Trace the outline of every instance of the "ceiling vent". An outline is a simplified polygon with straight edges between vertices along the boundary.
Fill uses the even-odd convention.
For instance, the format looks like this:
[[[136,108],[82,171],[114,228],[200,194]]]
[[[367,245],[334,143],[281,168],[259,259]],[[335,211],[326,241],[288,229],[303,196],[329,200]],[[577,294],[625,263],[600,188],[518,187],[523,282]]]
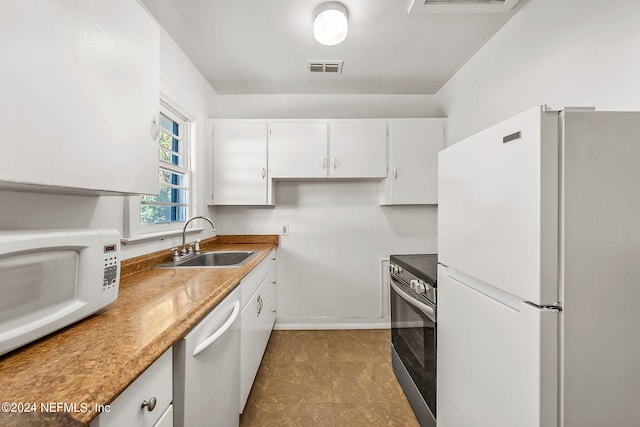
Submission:
[[[434,13],[435,14],[486,14],[505,13],[511,10],[517,4],[519,0],[412,0],[411,4],[408,11],[411,14]]]
[[[314,73],[327,73],[340,74],[342,73],[343,61],[313,61],[309,60],[311,61],[307,61],[307,68],[309,72]]]

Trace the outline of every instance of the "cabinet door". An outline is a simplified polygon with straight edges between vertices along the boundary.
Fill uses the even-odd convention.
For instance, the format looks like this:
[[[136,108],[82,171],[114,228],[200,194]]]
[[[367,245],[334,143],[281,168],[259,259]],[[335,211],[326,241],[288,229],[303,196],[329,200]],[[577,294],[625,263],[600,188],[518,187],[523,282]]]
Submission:
[[[328,158],[327,147],[327,123],[272,123],[270,127],[269,150],[269,156],[270,174],[272,178],[318,178],[327,177]]]
[[[215,121],[213,125],[213,191],[212,197],[214,205],[267,205],[268,182],[267,171],[267,123],[229,122]]]
[[[435,120],[398,121],[389,123],[389,176],[385,183],[385,200],[383,204],[437,204],[438,152],[444,148],[444,121]]]
[[[386,121],[359,120],[357,121],[342,121],[329,123],[330,158],[329,167],[329,176],[333,178],[385,178],[387,170],[386,145]]]
[[[19,0],[8,0],[2,3],[4,19],[0,28],[0,42],[3,54],[3,75],[0,81],[0,132],[2,136],[3,165],[0,171],[0,184],[5,188],[21,184],[131,193],[158,193],[157,145],[152,136],[152,119],[159,116],[159,27],[138,3],[131,0],[63,2],[38,2],[38,6]]]
[[[277,271],[275,266],[253,295],[251,299],[242,312],[241,325],[241,362],[240,375],[241,379],[240,386],[240,410],[243,411],[269,339],[276,317],[276,279]]]

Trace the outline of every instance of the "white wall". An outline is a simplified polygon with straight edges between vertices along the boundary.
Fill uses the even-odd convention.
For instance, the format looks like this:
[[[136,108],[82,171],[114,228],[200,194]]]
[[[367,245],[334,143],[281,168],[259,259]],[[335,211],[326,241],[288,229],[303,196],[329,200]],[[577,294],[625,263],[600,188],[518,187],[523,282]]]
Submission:
[[[405,206],[385,207],[379,206],[380,181],[349,180],[278,180],[275,185],[276,207],[212,207],[211,212],[220,234],[250,234],[279,233],[283,224],[289,224],[290,235],[281,237],[278,253],[278,328],[388,327],[388,289],[381,284],[381,260],[398,253],[434,253],[436,249],[437,206]],[[435,112],[433,96],[377,95],[306,96],[302,95],[219,95],[219,117],[232,118],[317,118],[432,117]]]
[[[448,118],[448,145],[535,105],[546,104],[554,108],[569,106],[594,106],[599,110],[640,110],[640,3],[636,0],[531,0],[482,48],[455,75],[436,95],[439,113]]]
[[[278,302],[279,310],[277,322],[279,328],[314,328],[388,326],[388,308],[380,306],[388,301],[388,289],[381,286],[381,260],[398,253],[436,253],[437,206],[406,206],[386,207],[378,206],[379,194],[379,181],[317,181],[278,181],[275,186],[276,206],[272,208],[230,207],[217,207],[212,213],[220,234],[251,234],[278,233],[284,223],[289,225],[289,235],[281,237],[278,252]]]
[[[436,117],[435,95],[399,95],[377,94],[366,95],[344,94],[321,95],[317,94],[286,94],[272,95],[259,94],[255,95],[218,95],[218,118],[292,118],[292,114],[300,118],[403,118]]]
[[[0,215],[0,229],[84,228],[112,228],[123,232],[124,211],[123,204],[123,197],[115,196],[100,197],[86,196],[74,196],[0,191],[0,198],[2,202],[2,211]],[[193,110],[200,112],[200,121],[209,116],[215,114],[216,92],[166,33],[161,30],[160,51],[160,73],[165,91],[189,103]],[[174,237],[163,241],[157,241],[123,246],[122,259],[167,248],[178,243],[179,238]],[[200,145],[197,150],[202,150],[204,139],[201,134],[196,136]],[[203,237],[211,232],[202,232]],[[204,166],[198,165],[201,171]]]

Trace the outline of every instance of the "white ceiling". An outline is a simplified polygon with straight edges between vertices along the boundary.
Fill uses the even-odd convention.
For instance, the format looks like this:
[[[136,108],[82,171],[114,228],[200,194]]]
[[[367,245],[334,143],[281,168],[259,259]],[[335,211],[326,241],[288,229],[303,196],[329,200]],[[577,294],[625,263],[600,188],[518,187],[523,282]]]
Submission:
[[[344,42],[336,46],[322,46],[313,39],[313,10],[324,0],[141,0],[220,94],[433,94],[494,34],[512,17],[518,7],[506,14],[408,14],[410,0],[342,0],[349,12],[349,35]],[[307,60],[344,60],[343,72],[339,75],[307,72]]]

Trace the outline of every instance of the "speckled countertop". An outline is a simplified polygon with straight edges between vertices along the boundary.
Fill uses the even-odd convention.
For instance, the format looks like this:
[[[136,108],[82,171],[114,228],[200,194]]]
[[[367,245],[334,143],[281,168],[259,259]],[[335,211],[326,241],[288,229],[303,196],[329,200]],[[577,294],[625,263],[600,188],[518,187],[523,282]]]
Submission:
[[[150,365],[201,319],[239,284],[241,279],[260,263],[277,244],[279,236],[220,236],[203,242],[202,250],[261,250],[259,254],[244,266],[232,268],[196,269],[152,269],[151,267],[170,260],[169,251],[162,251],[122,262],[122,273],[118,299],[103,311],[22,348],[0,357],[0,403],[36,404],[36,413],[8,413],[0,409],[0,425],[33,425],[68,426],[88,424],[97,414],[93,409],[97,405],[109,404]],[[48,402],[87,405],[88,411],[41,413],[39,404]]]

